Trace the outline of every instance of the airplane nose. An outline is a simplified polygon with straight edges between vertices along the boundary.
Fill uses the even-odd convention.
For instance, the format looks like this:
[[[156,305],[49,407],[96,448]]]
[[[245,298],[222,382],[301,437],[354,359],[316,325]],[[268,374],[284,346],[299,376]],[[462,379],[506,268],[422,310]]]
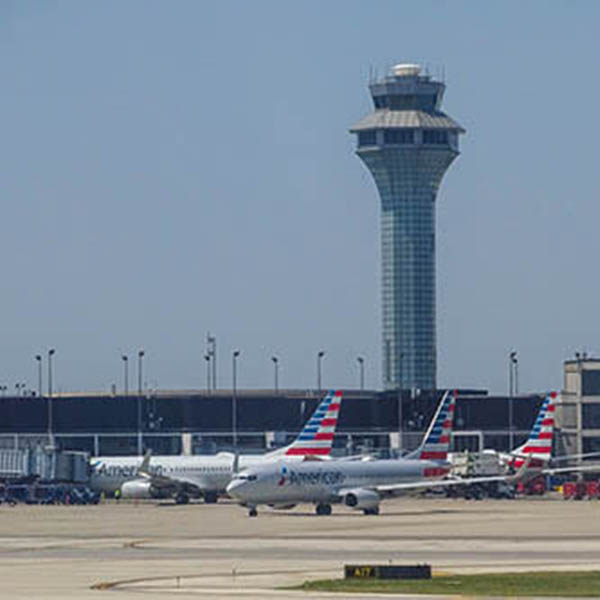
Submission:
[[[227,485],[226,490],[227,494],[235,498],[241,499],[240,491],[243,487],[245,482],[238,480],[233,480]]]

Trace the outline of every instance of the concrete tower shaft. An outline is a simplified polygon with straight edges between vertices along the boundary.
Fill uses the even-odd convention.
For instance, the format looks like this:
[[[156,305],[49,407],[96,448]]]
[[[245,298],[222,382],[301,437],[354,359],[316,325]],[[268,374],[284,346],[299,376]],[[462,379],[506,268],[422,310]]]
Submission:
[[[418,65],[397,65],[390,76],[370,85],[375,110],[350,130],[358,136],[357,153],[369,169],[376,183],[381,199],[382,285],[383,323],[383,375],[385,388],[407,388],[436,389],[436,338],[435,249],[435,200],[443,175],[458,154],[458,136],[465,131],[440,110],[445,85],[421,74]]]

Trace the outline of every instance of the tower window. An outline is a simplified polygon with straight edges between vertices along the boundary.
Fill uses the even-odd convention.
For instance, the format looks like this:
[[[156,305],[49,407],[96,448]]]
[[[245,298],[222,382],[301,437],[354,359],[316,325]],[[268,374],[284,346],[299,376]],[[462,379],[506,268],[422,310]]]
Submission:
[[[360,131],[358,134],[358,146],[373,146],[377,144],[376,137],[376,130],[369,130],[367,131]]]
[[[423,144],[448,144],[448,132],[445,130],[423,130]]]
[[[385,96],[376,96],[373,98],[374,104],[376,109],[380,109],[388,107],[387,106],[387,97]]]
[[[435,111],[437,96],[433,94],[388,94],[390,95],[373,96],[373,102],[376,109],[407,110],[419,110],[431,113]]]
[[[384,144],[414,144],[414,129],[384,129]]]

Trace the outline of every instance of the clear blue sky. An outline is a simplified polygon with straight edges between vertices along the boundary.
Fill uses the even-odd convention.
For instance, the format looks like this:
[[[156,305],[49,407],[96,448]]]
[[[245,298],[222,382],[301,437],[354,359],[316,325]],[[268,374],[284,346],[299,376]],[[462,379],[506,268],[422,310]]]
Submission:
[[[204,387],[204,340],[208,330],[218,338],[220,386],[231,387],[231,350],[239,347],[239,387],[271,387],[273,379],[271,355],[279,355],[282,387],[313,387],[316,383],[316,352],[324,349],[323,385],[349,387],[358,386],[357,354],[366,357],[366,386],[380,388],[379,198],[370,176],[356,155],[348,128],[371,109],[367,86],[369,68],[416,61],[446,68],[446,111],[466,128],[461,155],[445,177],[438,199],[438,345],[440,386],[470,386],[507,391],[507,353],[519,351],[521,390],[540,391],[562,385],[562,361],[576,351],[600,352],[598,256],[600,252],[597,164],[600,118],[597,111],[600,4],[595,2],[285,1],[152,2],[5,1],[0,4],[1,224],[0,383],[38,385],[34,355],[55,347],[55,390],[108,390],[112,382],[122,387],[121,354],[146,349],[146,383],[162,389]]]

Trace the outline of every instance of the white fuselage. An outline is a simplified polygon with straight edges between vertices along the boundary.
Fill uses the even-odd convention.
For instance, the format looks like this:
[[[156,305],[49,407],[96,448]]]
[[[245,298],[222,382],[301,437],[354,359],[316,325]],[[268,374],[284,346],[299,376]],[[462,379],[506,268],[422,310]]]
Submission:
[[[235,456],[231,453],[225,452],[215,455],[167,456],[153,456],[150,460],[149,472],[154,475],[168,477],[175,480],[181,480],[196,485],[199,489],[220,492],[224,492],[234,473]],[[142,457],[136,456],[114,456],[110,457],[97,457],[90,459],[90,487],[95,490],[111,493],[120,488],[126,482],[134,480],[138,477],[137,471],[142,461]],[[238,469],[254,466],[273,459],[267,455],[240,455],[238,461]]]
[[[252,468],[238,474],[227,487],[227,493],[243,502],[251,505],[311,502],[333,502],[339,499],[341,490],[362,489],[373,490],[381,486],[421,481],[425,479],[437,479],[446,472],[449,465],[435,461],[403,459],[362,461],[331,461],[326,463],[310,462],[296,464],[281,460]]]

